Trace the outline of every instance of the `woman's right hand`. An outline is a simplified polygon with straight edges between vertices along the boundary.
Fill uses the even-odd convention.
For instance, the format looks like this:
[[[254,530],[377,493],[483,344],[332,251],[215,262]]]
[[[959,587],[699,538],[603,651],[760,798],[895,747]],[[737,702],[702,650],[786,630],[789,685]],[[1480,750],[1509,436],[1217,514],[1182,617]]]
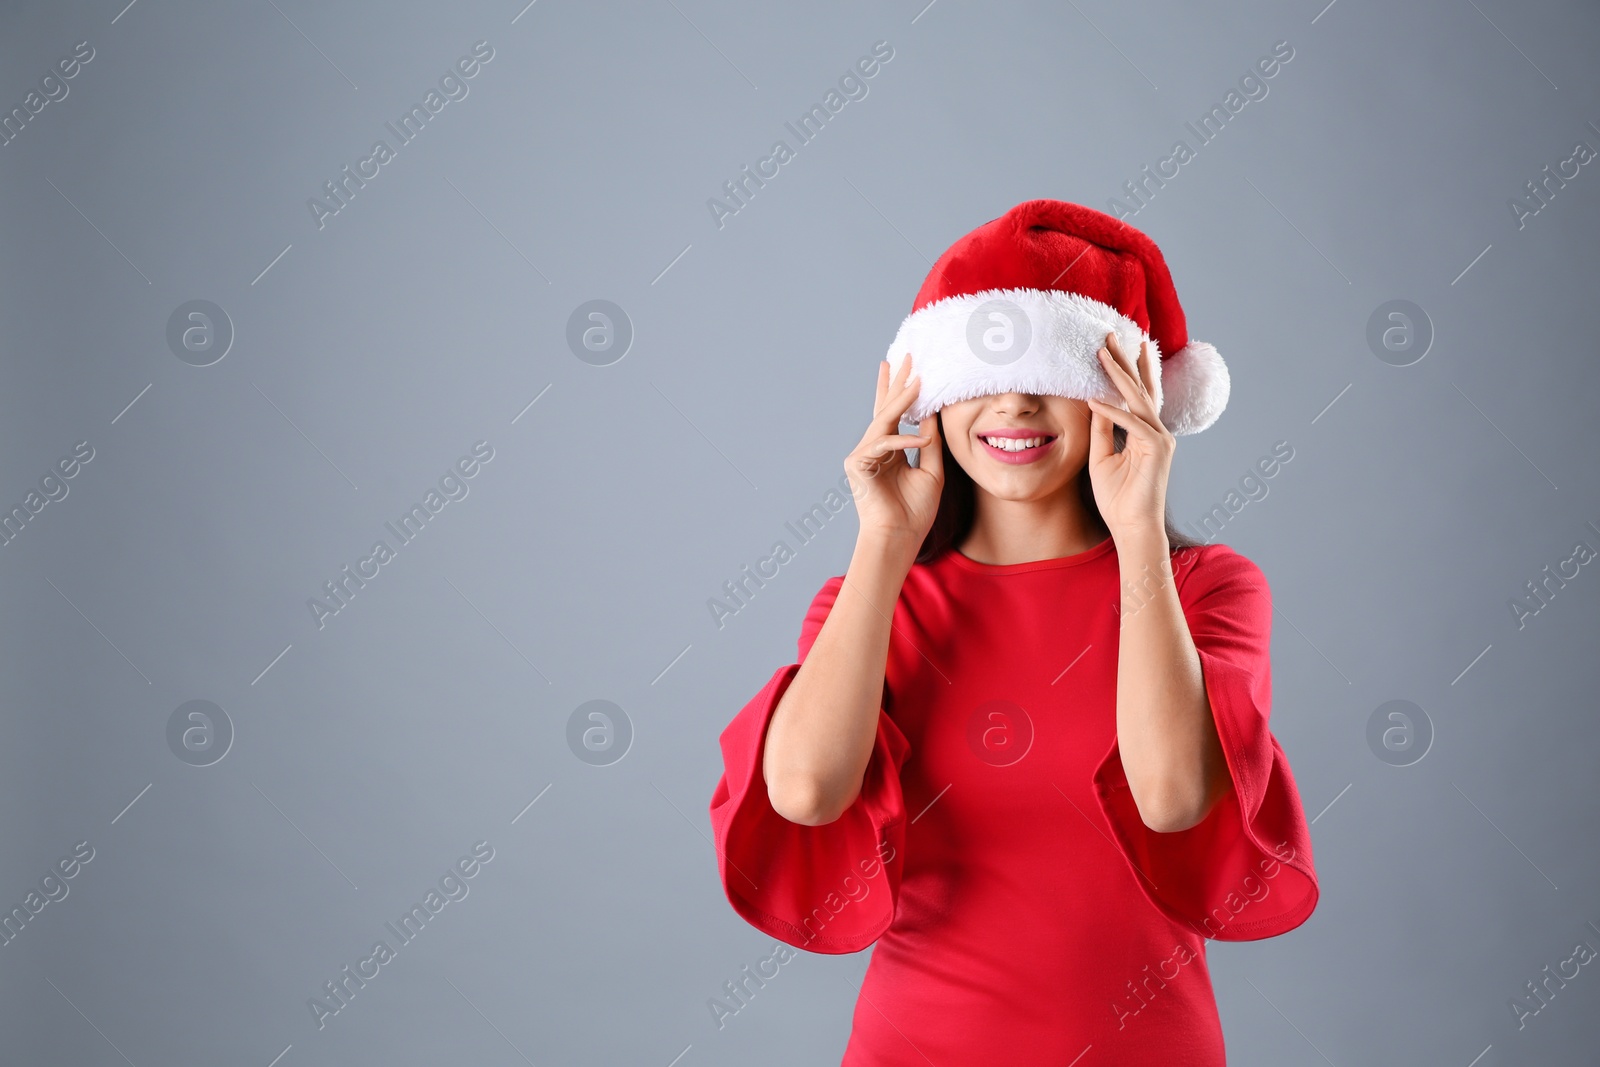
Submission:
[[[891,378],[888,361],[880,361],[873,417],[863,437],[844,462],[860,522],[860,538],[875,537],[919,547],[933,523],[943,488],[943,449],[936,414],[921,421],[918,435],[898,433],[900,420],[913,403],[920,387],[920,378],[910,374],[911,359],[906,358]],[[911,466],[904,450],[919,448],[918,466]]]

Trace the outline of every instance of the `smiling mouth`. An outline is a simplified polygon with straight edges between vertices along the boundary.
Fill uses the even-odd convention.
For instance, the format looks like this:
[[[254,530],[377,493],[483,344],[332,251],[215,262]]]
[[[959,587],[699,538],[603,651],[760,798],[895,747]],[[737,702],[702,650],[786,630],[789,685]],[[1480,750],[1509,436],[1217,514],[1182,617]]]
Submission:
[[[1004,464],[1029,464],[1039,460],[1049,453],[1056,439],[1054,435],[1017,429],[976,435],[983,450],[991,459]]]
[[[1055,439],[1050,435],[1043,435],[1026,438],[1018,438],[980,435],[979,439],[991,447],[1008,452],[1020,452],[1040,447]]]

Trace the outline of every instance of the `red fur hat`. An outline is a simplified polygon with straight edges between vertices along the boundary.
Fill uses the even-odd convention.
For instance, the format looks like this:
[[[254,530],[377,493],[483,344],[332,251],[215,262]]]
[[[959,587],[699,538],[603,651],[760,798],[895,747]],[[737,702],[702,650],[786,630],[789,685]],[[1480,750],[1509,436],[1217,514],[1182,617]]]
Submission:
[[[1044,199],[1025,202],[961,238],[940,257],[917,294],[911,314],[903,320],[886,357],[894,368],[908,355],[923,384],[906,420],[916,422],[952,402],[1010,391],[1096,399],[1127,407],[1095,357],[1108,332],[1114,331],[1125,354],[1137,356],[1141,341],[1149,341],[1160,368],[1154,399],[1163,422],[1173,434],[1193,434],[1210,426],[1225,408],[1229,394],[1229,372],[1213,345],[1189,338],[1185,317],[1161,251],[1147,235],[1115,217],[1075,203]]]

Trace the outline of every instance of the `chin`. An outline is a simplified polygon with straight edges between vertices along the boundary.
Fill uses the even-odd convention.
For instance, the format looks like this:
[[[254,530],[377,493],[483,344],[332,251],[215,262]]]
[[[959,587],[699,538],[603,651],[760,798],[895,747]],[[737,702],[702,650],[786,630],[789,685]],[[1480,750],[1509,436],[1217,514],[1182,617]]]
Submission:
[[[1057,464],[995,470],[991,464],[981,464],[986,468],[974,474],[969,468],[975,484],[992,497],[1003,500],[1020,502],[1047,499],[1074,486],[1076,474],[1066,472]]]

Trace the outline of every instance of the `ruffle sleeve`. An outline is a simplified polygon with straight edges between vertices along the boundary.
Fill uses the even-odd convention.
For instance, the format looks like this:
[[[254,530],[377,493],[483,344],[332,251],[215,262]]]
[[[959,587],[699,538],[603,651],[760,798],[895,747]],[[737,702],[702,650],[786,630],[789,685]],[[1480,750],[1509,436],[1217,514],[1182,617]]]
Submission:
[[[1145,895],[1166,915],[1217,941],[1248,941],[1272,937],[1294,929],[1309,917],[1320,897],[1308,826],[1287,757],[1270,730],[1270,635],[1273,614],[1268,583],[1257,565],[1224,544],[1179,551],[1172,560],[1180,600],[1201,664],[1206,691],[1233,785],[1201,823],[1182,831],[1161,834],[1146,827],[1137,811],[1115,741],[1092,777],[1101,810]]]
[[[909,750],[908,740],[880,705],[877,734],[858,797],[836,821],[816,827],[784,820],[770,805],[762,764],[767,726],[778,703],[805,659],[843,584],[843,575],[830,578],[813,600],[802,625],[796,662],[780,667],[719,736],[725,769],[709,805],[720,876],[728,899],[736,912],[757,929],[791,946],[814,952],[836,954],[860,951],[876,940],[893,920],[902,870],[906,819],[899,774]]]

